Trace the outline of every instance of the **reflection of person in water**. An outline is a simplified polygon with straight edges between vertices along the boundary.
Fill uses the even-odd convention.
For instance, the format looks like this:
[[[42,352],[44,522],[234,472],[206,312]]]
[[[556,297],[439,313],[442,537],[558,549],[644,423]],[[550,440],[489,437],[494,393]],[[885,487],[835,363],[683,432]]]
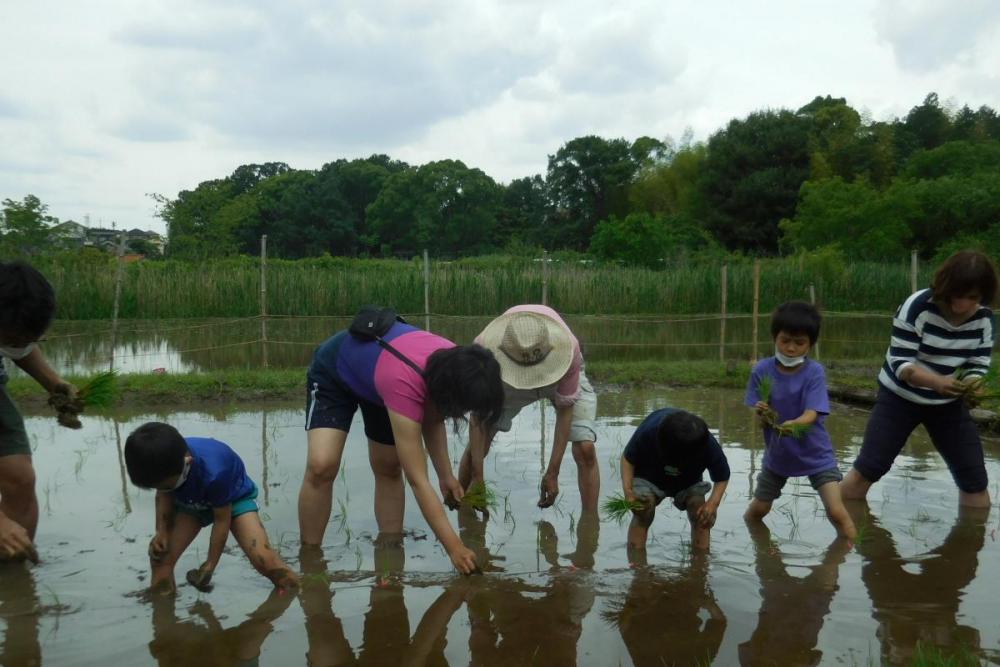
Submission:
[[[33,577],[29,568],[22,563],[0,563],[0,619],[5,623],[5,631],[0,640],[0,665],[20,665],[33,666],[42,664],[38,634],[41,611]]]
[[[153,601],[153,639],[149,645],[149,652],[161,667],[171,665],[186,666],[198,664],[244,666],[257,665],[262,645],[273,629],[273,622],[284,613],[295,594],[275,588],[268,598],[239,625],[224,629],[210,605],[204,601],[198,601],[190,607],[191,617],[185,620],[178,619],[175,609],[176,596],[154,596]]]
[[[878,635],[882,648],[883,659],[890,664],[903,664],[911,659],[918,645],[954,651],[970,649],[974,651],[980,647],[980,635],[975,628],[958,624],[957,620],[963,592],[975,578],[978,564],[978,554],[984,545],[989,509],[961,507],[956,521],[940,546],[924,554],[911,558],[901,557],[891,534],[871,516],[859,520],[867,525],[864,538],[856,547],[864,559],[861,575],[873,605],[873,617],[879,623]],[[853,511],[867,511],[865,507]]]
[[[709,586],[708,577],[708,558],[704,552],[693,552],[690,569],[679,571],[646,566],[644,549],[634,549],[629,558],[637,567],[623,602],[602,613],[605,619],[617,626],[634,665],[641,667],[650,666],[712,664],[724,637],[727,621]],[[706,621],[701,620],[703,609],[709,615]]]
[[[793,576],[788,571],[777,545],[771,539],[770,530],[762,523],[750,523],[750,531],[754,544],[757,573],[760,581],[762,599],[757,626],[750,639],[739,646],[740,665],[819,665],[823,652],[815,648],[824,622],[837,589],[839,569],[851,547],[850,543],[838,537],[829,546],[819,565],[805,566],[810,573],[803,577]]]
[[[576,549],[563,557],[569,560],[571,567],[561,566],[556,531],[546,520],[539,523],[539,550],[551,569],[552,577],[548,585],[533,584],[519,579],[492,578],[475,588],[468,602],[471,632],[469,641],[472,665],[517,665],[524,664],[577,665],[577,645],[582,632],[582,621],[592,609],[595,597],[593,578],[586,573],[577,571],[592,568],[598,543],[599,521],[596,511],[584,511],[576,525]],[[471,525],[462,534],[469,544],[475,543]]]
[[[356,655],[345,635],[342,623],[333,611],[333,593],[327,574],[326,562],[320,548],[304,546],[300,555],[303,578],[299,596],[305,617],[309,649],[306,655],[308,666],[331,667],[346,665],[405,665],[448,664],[444,657],[445,638],[448,622],[464,601],[467,584],[464,578],[457,578],[427,609],[411,638],[409,618],[404,599],[404,587],[397,579],[405,560],[401,536],[384,534],[376,537],[374,560],[378,582],[371,590],[369,608],[364,617],[363,642]]]

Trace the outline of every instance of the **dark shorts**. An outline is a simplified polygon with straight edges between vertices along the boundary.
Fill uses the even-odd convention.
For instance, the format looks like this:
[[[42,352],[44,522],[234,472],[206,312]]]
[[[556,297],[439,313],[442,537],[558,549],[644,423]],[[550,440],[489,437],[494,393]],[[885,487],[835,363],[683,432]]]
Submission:
[[[360,408],[363,417],[365,433],[369,440],[386,445],[395,445],[395,442],[387,409],[357,396],[338,378],[310,367],[307,373],[307,383],[306,418],[305,429],[328,428],[349,432],[356,411]]]
[[[31,455],[31,446],[24,425],[23,419],[17,407],[7,392],[5,384],[0,384],[0,456],[17,455],[23,454]]]
[[[676,509],[685,511],[689,500],[693,498],[702,498],[712,490],[712,484],[702,480],[674,494],[672,500]],[[654,497],[656,507],[667,497],[667,493],[655,484],[641,477],[634,477],[633,482],[633,491],[638,496]]]
[[[764,467],[758,475],[753,497],[764,502],[771,502],[781,496],[781,491],[788,479]],[[837,466],[808,476],[811,486],[817,490],[823,485],[833,482],[840,482],[843,476]]]
[[[244,496],[232,502],[231,507],[231,517],[235,519],[237,517],[252,512],[259,512],[259,507],[256,501],[258,494],[258,490],[255,484],[253,490]],[[175,511],[193,516],[198,520],[201,527],[206,527],[213,524],[214,520],[214,513],[212,509],[208,509],[192,506],[174,500]]]
[[[853,467],[867,480],[875,483],[888,472],[912,431],[920,424],[924,425],[935,447],[948,466],[956,485],[965,493],[978,493],[986,490],[988,483],[981,440],[977,429],[964,402],[960,400],[938,405],[928,405],[913,403],[880,386],[876,402],[866,427],[863,444]]]

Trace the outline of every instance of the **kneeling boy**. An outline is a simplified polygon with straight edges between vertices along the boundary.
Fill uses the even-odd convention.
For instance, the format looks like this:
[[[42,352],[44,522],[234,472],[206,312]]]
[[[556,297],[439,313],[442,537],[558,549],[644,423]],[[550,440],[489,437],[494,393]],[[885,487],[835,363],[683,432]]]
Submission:
[[[212,525],[207,559],[200,567],[187,573],[188,582],[200,590],[209,590],[212,575],[219,562],[230,531],[255,568],[279,588],[293,588],[299,580],[272,548],[258,514],[256,485],[247,475],[242,460],[227,444],[210,438],[182,437],[174,427],[160,422],[149,422],[135,430],[126,440],[124,454],[129,477],[135,486],[156,490],[156,532],[149,545],[151,568],[151,591],[169,593],[175,592],[174,565],[203,527]]]
[[[643,510],[635,510],[628,532],[628,546],[633,549],[644,549],[656,507],[665,497],[672,497],[675,508],[687,512],[691,525],[691,536],[693,548],[705,550],[709,547],[710,528],[714,525],[717,511],[730,477],[729,465],[721,447],[701,418],[690,413],[672,408],[663,408],[648,415],[636,430],[625,448],[621,461],[621,473],[624,495],[629,500],[643,502]],[[702,475],[707,468],[713,485],[703,481]],[[706,501],[705,494],[710,490],[711,494]]]

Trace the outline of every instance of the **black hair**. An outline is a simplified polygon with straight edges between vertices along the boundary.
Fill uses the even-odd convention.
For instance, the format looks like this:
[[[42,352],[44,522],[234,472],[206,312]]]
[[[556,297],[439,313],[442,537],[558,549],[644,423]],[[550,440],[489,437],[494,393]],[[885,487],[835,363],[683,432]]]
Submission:
[[[21,261],[0,263],[0,329],[5,333],[29,337],[36,340],[43,335],[51,323],[55,310],[55,293],[49,281],[38,271],[30,265]]]
[[[678,410],[664,416],[657,428],[657,439],[661,460],[682,463],[689,462],[701,456],[709,440],[710,435],[708,427],[704,420],[689,412]]]
[[[811,344],[815,345],[819,335],[821,324],[821,316],[818,309],[814,305],[801,301],[791,301],[779,305],[772,314],[771,321],[771,332],[772,338],[777,338],[778,334],[782,332],[793,335],[808,335]]]
[[[948,257],[935,272],[931,285],[934,300],[941,302],[973,292],[979,292],[981,305],[991,306],[996,296],[998,279],[996,266],[988,256],[978,251],[964,250],[955,253]]]
[[[492,426],[499,420],[504,400],[504,393],[499,364],[491,351],[477,344],[439,349],[428,357],[424,374],[429,396],[444,418],[463,419],[470,412],[477,420],[487,426]]]
[[[166,479],[182,474],[185,457],[189,450],[186,441],[174,427],[161,422],[147,422],[132,432],[125,441],[124,456],[128,474],[134,485],[143,488],[154,488]]]

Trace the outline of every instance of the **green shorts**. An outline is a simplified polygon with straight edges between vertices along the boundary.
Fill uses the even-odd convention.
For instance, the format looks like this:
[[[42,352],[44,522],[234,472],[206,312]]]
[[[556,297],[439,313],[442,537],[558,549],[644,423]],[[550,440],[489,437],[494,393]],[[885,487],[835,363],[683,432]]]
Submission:
[[[175,500],[174,505],[176,511],[193,516],[197,519],[202,527],[206,527],[213,524],[214,520],[214,514],[212,509],[206,509],[182,503]],[[258,490],[255,484],[251,492],[233,502],[231,516],[235,518],[243,514],[259,511],[259,507],[256,501],[258,494]]]
[[[23,419],[16,405],[7,392],[5,384],[0,384],[0,456],[22,454],[31,455],[31,446],[24,425]]]

